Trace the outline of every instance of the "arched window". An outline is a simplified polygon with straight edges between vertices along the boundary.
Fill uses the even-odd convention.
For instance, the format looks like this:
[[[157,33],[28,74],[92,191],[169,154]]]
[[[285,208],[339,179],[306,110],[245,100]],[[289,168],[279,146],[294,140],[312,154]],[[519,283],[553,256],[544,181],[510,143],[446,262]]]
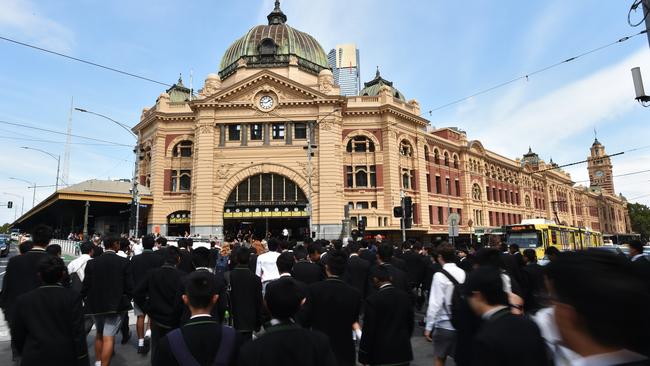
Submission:
[[[525,204],[526,208],[530,208],[531,206],[531,201],[530,196],[526,195],[525,198]]]
[[[460,168],[459,167],[459,159],[458,155],[454,154],[453,157],[453,167],[456,169]]]
[[[172,151],[172,156],[175,157],[191,157],[192,155],[193,146],[193,142],[188,140],[184,140],[175,145]]]
[[[400,144],[400,153],[402,156],[411,157],[413,156],[413,149],[410,143],[406,140],[402,140]]]
[[[440,157],[438,149],[434,149],[434,163],[436,164],[440,164]]]
[[[364,168],[366,167],[357,167],[356,170],[355,175],[355,179],[356,187],[367,187],[368,185],[368,175],[365,169]]]
[[[425,145],[424,148],[424,155],[425,161],[429,161],[430,160],[429,153],[429,149],[427,145]]]
[[[479,185],[475,183],[474,185],[473,183],[472,194],[472,198],[475,200],[481,200],[481,189]]]
[[[449,154],[446,152],[444,152],[444,165],[448,167],[449,167]]]
[[[351,153],[352,152],[375,152],[375,147],[374,142],[366,136],[355,136],[354,138],[350,139],[346,147],[346,151]]]

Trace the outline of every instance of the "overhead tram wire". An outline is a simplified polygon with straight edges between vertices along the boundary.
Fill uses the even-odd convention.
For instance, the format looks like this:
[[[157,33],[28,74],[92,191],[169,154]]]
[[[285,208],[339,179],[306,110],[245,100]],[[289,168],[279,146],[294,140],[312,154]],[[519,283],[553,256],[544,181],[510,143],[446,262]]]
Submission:
[[[523,80],[529,81],[530,77],[547,71],[578,59],[593,53],[597,52],[628,40],[643,34],[647,33],[647,30],[643,30],[633,35],[623,37],[618,40],[582,53],[564,60],[539,69],[493,86],[476,92],[468,96],[461,98],[452,101],[429,110],[429,111],[420,115],[423,116],[428,112],[430,116],[434,112],[451,106],[481,95],[482,95],[509,85],[518,81]]]
[[[37,127],[24,124],[11,122],[2,120],[0,120],[0,124],[10,125],[25,128],[62,135],[68,135],[68,133]],[[70,136],[84,139],[118,146],[131,147],[130,145],[118,143],[106,140],[99,139],[80,135],[70,134]]]
[[[172,85],[143,76],[139,75],[112,67],[100,64],[90,61],[78,58],[58,52],[47,49],[23,42],[19,41],[9,38],[0,36],[0,40],[2,40],[18,45],[33,49],[58,56],[93,66],[117,73],[153,83],[159,84],[164,86],[171,87]]]
[[[626,177],[627,176],[636,175],[650,172],[650,169],[646,170],[644,170],[631,172],[623,174],[617,175],[612,176],[612,178]],[[581,183],[590,182],[590,180],[583,180],[579,181],[574,182],[576,183]]]

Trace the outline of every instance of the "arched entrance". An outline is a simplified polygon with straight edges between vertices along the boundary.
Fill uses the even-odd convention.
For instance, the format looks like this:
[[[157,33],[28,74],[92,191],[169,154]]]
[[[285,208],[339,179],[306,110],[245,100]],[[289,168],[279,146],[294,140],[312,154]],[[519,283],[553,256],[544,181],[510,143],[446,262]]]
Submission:
[[[304,193],[294,181],[280,174],[264,173],[250,176],[239,183],[231,192],[224,206],[224,237],[229,238],[250,233],[259,239],[267,236],[276,237],[282,236],[283,229],[289,229],[290,239],[301,240],[308,236],[309,229],[308,214],[306,210],[307,204],[307,199]]]
[[[191,213],[188,211],[176,211],[168,216],[168,221],[167,236],[184,236],[186,232],[190,233]]]

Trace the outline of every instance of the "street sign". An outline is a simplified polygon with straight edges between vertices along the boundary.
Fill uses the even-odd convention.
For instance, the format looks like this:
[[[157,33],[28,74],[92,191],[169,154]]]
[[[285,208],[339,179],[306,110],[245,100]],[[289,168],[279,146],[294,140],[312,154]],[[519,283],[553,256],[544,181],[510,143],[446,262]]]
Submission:
[[[459,235],[459,225],[460,217],[461,216],[456,213],[451,213],[448,218],[449,234],[450,237],[458,237]]]

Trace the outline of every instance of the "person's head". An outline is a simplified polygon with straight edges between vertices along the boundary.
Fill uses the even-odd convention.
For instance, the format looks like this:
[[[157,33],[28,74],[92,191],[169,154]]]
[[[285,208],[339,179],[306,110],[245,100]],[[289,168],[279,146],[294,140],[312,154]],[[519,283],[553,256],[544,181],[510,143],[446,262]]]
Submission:
[[[60,245],[58,244],[51,244],[46,247],[46,253],[47,253],[52,256],[61,257],[62,251],[62,249]]]
[[[460,258],[464,258],[468,256],[468,249],[466,247],[462,247],[457,250],[457,256]]]
[[[476,265],[480,267],[489,266],[497,268],[501,267],[501,251],[494,248],[483,248],[476,252],[475,257],[475,261]]]
[[[53,236],[52,230],[49,226],[43,225],[38,225],[34,227],[31,233],[31,238],[34,246],[44,248],[48,245]]]
[[[370,277],[373,284],[376,288],[378,288],[386,283],[390,283],[392,279],[391,278],[389,270],[384,266],[373,266],[370,271]]]
[[[19,245],[19,252],[20,254],[24,254],[31,250],[33,247],[33,242],[30,240],[28,240],[20,244]]]
[[[449,244],[445,244],[440,246],[437,248],[437,259],[440,264],[452,263],[456,261],[456,257],[454,248],[450,245]]]
[[[94,245],[91,241],[84,241],[84,242],[80,244],[80,252],[83,254],[91,255],[92,257],[92,252],[95,246]]]
[[[128,252],[130,248],[130,242],[128,238],[124,237],[123,237],[119,239],[120,245],[120,250],[124,252],[124,253],[128,253]]]
[[[415,241],[412,246],[413,251],[420,252],[422,250],[423,246],[423,244],[421,242],[417,241]]]
[[[533,249],[528,248],[523,251],[523,257],[524,263],[528,264],[531,263],[537,263],[537,256],[535,250]]]
[[[156,238],[155,241],[158,246],[162,248],[167,247],[167,240],[165,237],[161,236],[160,236]]]
[[[649,343],[650,318],[645,316],[650,305],[650,296],[647,291],[647,279],[640,279],[632,272],[626,259],[618,255],[600,250],[589,250],[574,252],[564,252],[558,256],[556,260],[547,265],[547,280],[550,293],[553,300],[555,321],[564,344],[579,354],[583,354],[586,348],[605,348],[610,350],[627,349],[643,353],[647,352]]]
[[[331,241],[332,247],[336,250],[341,250],[343,247],[343,241],[338,239],[336,239]]]
[[[498,244],[499,252],[500,250],[503,254],[503,252],[507,252],[508,250],[508,245],[505,243],[500,243]]]
[[[323,248],[319,242],[313,242],[308,248],[308,252],[310,260],[315,263],[320,261],[321,254],[324,252]]]
[[[359,252],[360,248],[360,247],[359,243],[354,241],[350,241],[346,248],[350,254],[355,253],[355,254]]]
[[[176,247],[172,246],[168,246],[164,249],[163,254],[165,264],[175,266],[177,266],[180,261],[180,250]]]
[[[518,244],[510,244],[509,246],[509,250],[510,254],[514,254],[518,253],[520,249]]]
[[[235,256],[238,265],[243,266],[248,266],[250,259],[251,253],[251,249],[242,246],[242,247],[237,248]]]
[[[358,243],[361,249],[362,248],[367,249],[369,246],[369,244],[367,240],[363,239],[362,239],[358,241]]]
[[[545,255],[548,259],[551,262],[556,260],[560,254],[560,252],[558,248],[553,246],[549,246],[545,251]]]
[[[196,268],[203,267],[209,267],[210,263],[210,250],[204,247],[200,247],[194,250],[193,250],[191,254],[192,262]]]
[[[142,244],[143,249],[148,250],[149,250],[153,249],[155,242],[156,239],[151,235],[147,235],[143,237],[141,242]]]
[[[325,266],[328,276],[341,276],[345,271],[347,264],[347,256],[342,250],[338,250],[334,250],[329,252],[327,256],[327,262]]]
[[[48,285],[52,285],[61,282],[63,278],[66,271],[66,267],[63,261],[60,257],[49,255],[45,255],[45,257],[40,260],[38,264],[38,273],[40,277],[44,284]]]
[[[273,318],[284,320],[291,318],[298,312],[305,297],[295,281],[287,280],[278,280],[269,283],[266,288],[264,299],[267,307]]]
[[[301,260],[305,260],[307,257],[307,250],[304,246],[300,245],[298,246],[296,246],[293,250],[293,254],[296,260],[297,261]]]
[[[200,272],[191,272],[185,279],[185,288],[182,297],[183,302],[187,305],[192,313],[209,313],[218,300],[220,289],[218,289],[213,277],[210,273],[198,271]]]
[[[635,255],[643,254],[644,245],[643,244],[640,240],[633,240],[628,244],[629,250],[629,256],[632,257],[637,256]]]
[[[276,265],[280,274],[285,273],[291,273],[293,267],[295,263],[295,259],[292,253],[286,252],[284,252],[279,255],[276,261]]]
[[[503,283],[499,269],[491,266],[482,266],[470,273],[464,285],[469,305],[477,315],[481,315],[493,308],[497,306],[504,306],[508,305],[508,299],[503,287]]]
[[[177,241],[177,247],[180,249],[187,249],[187,239],[185,238],[179,238]]]
[[[389,243],[381,243],[377,249],[377,257],[380,262],[385,263],[390,263],[391,260],[393,256],[394,250],[393,246]]]
[[[119,238],[116,237],[111,235],[108,235],[104,237],[103,241],[103,245],[106,250],[113,250],[117,252],[119,250],[120,246],[120,242]]]
[[[273,238],[269,240],[268,239],[267,245],[270,252],[275,252],[279,250],[280,250],[280,241],[277,239]]]

